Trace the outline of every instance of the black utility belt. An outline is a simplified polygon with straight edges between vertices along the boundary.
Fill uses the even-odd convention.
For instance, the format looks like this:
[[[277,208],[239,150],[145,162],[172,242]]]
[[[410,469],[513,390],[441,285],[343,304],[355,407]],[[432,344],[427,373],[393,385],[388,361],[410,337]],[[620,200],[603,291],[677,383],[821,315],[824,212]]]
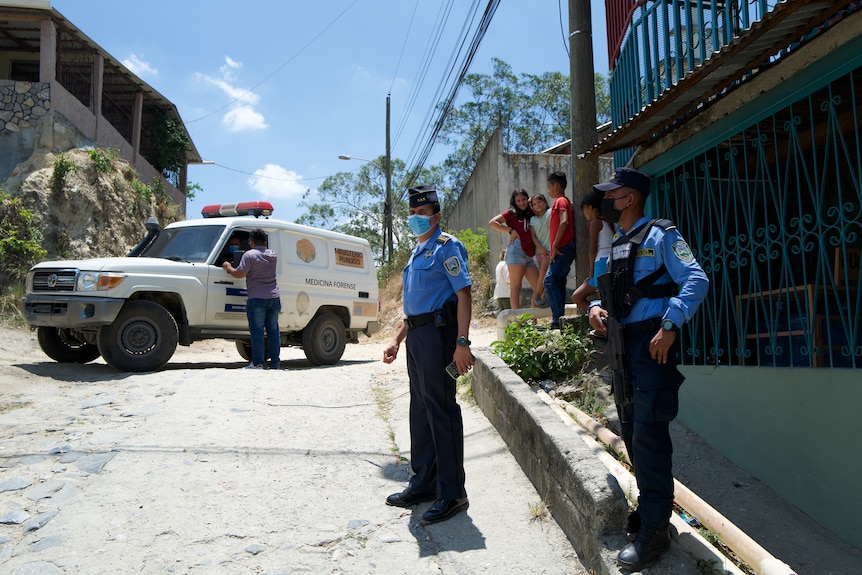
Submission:
[[[627,324],[623,324],[624,331],[632,333],[635,332],[650,333],[656,333],[661,326],[662,318],[658,317]]]
[[[404,321],[408,329],[413,329],[434,322],[437,327],[444,327],[456,323],[457,318],[456,314],[458,305],[454,302],[449,302],[439,309],[435,311],[413,316],[405,317]]]

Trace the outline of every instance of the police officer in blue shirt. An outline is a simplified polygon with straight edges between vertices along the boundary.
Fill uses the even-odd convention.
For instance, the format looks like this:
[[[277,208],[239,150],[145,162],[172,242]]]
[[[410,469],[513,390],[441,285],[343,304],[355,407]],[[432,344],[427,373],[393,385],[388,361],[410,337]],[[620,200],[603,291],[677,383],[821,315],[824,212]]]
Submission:
[[[467,266],[467,252],[460,240],[440,231],[441,214],[435,186],[409,188],[409,227],[419,240],[403,272],[404,306],[405,319],[395,338],[384,351],[383,361],[388,364],[395,360],[402,341],[406,338],[407,364],[410,386],[410,404],[411,466],[414,473],[405,491],[390,495],[385,502],[389,505],[407,507],[426,501],[435,501],[421,518],[425,524],[443,521],[468,508],[463,461],[463,426],[460,408],[456,401],[456,381],[447,373],[446,366],[454,361],[459,374],[465,373],[474,365],[468,335],[471,318],[471,282]]]
[[[679,361],[679,328],[690,320],[708,292],[708,279],[695,259],[689,246],[671,221],[653,220],[644,215],[644,204],[650,192],[650,177],[631,168],[618,168],[610,182],[594,186],[594,190],[604,195],[601,211],[602,217],[619,226],[608,261],[609,270],[599,299],[590,303],[589,324],[600,333],[604,333],[608,314],[621,323],[625,354],[623,361],[629,384],[632,402],[625,406],[621,398],[616,398],[624,441],[633,467],[639,490],[638,509],[628,517],[627,533],[636,533],[635,540],[620,551],[617,558],[619,565],[628,570],[639,571],[670,548],[668,528],[673,503],[672,446],[668,424],[676,417],[678,409],[678,390],[684,378],[677,368]]]

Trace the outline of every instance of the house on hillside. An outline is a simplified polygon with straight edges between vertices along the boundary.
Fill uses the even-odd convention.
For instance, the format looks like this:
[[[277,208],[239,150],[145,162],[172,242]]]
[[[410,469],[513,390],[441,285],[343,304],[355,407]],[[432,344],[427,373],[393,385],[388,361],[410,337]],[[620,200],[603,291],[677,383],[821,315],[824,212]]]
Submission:
[[[0,180],[6,179],[17,164],[29,158],[37,147],[60,151],[75,147],[91,145],[117,149],[120,155],[134,166],[142,181],[149,182],[161,177],[165,182],[165,190],[185,213],[187,182],[186,168],[189,163],[200,163],[201,159],[174,105],[162,95],[135,75],[54,9],[48,0],[0,0]],[[159,135],[165,128],[182,130],[189,142],[189,149],[178,152],[169,148]]]
[[[606,0],[613,129],[587,155],[592,158],[613,151],[615,165],[630,165],[654,177],[647,212],[674,220],[687,238],[710,279],[710,292],[695,320],[682,331],[683,364],[687,380],[682,389],[680,418],[701,436],[834,533],[862,549],[862,534],[857,525],[862,503],[854,494],[862,471],[859,444],[859,407],[862,403],[862,301],[859,270],[862,223],[862,2],[846,0]]]

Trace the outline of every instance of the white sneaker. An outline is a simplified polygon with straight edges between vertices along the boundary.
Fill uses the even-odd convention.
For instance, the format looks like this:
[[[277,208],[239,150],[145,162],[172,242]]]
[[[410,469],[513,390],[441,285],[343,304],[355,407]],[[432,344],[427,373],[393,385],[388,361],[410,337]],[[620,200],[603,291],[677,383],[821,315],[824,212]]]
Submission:
[[[263,366],[250,363],[249,365],[244,367],[243,369],[253,369],[262,370],[263,368]]]

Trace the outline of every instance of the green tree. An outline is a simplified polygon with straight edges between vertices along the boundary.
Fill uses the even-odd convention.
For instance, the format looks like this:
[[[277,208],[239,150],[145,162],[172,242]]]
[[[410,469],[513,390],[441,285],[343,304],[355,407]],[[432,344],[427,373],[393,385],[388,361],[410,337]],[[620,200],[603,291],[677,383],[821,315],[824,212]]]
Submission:
[[[8,285],[22,280],[31,266],[45,256],[46,252],[41,246],[42,236],[41,228],[35,224],[35,217],[32,211],[25,206],[20,198],[11,196],[0,188],[0,259],[4,262],[3,269],[0,273],[0,289],[5,289]]]
[[[464,87],[469,95],[466,101],[453,107],[445,122],[440,134],[440,141],[453,149],[443,162],[448,187],[460,193],[495,130],[499,127],[502,131],[503,149],[510,153],[536,153],[570,138],[571,110],[569,77],[559,72],[547,72],[539,75],[529,74],[516,75],[509,64],[499,59],[493,59],[493,74],[468,74],[464,80]],[[597,124],[608,120],[610,111],[607,81],[601,74],[595,74]]]
[[[149,159],[153,166],[161,172],[176,187],[179,183],[179,175],[185,165],[186,153],[191,150],[191,142],[181,123],[168,117],[162,110],[155,110],[155,120],[152,126],[152,139],[154,147],[154,156]]]
[[[383,253],[384,229],[384,211],[386,176],[384,168],[386,158],[382,156],[364,164],[352,172],[340,172],[325,179],[317,190],[306,190],[299,205],[307,211],[297,219],[297,223],[340,232],[367,239],[371,246],[375,259],[380,262]],[[406,224],[408,211],[407,192],[402,183],[406,180],[407,172],[404,162],[399,159],[392,159],[392,219],[393,239],[395,251],[411,234]],[[440,168],[433,167],[420,172],[419,184],[431,184],[440,182]],[[441,190],[444,201],[447,194]]]

